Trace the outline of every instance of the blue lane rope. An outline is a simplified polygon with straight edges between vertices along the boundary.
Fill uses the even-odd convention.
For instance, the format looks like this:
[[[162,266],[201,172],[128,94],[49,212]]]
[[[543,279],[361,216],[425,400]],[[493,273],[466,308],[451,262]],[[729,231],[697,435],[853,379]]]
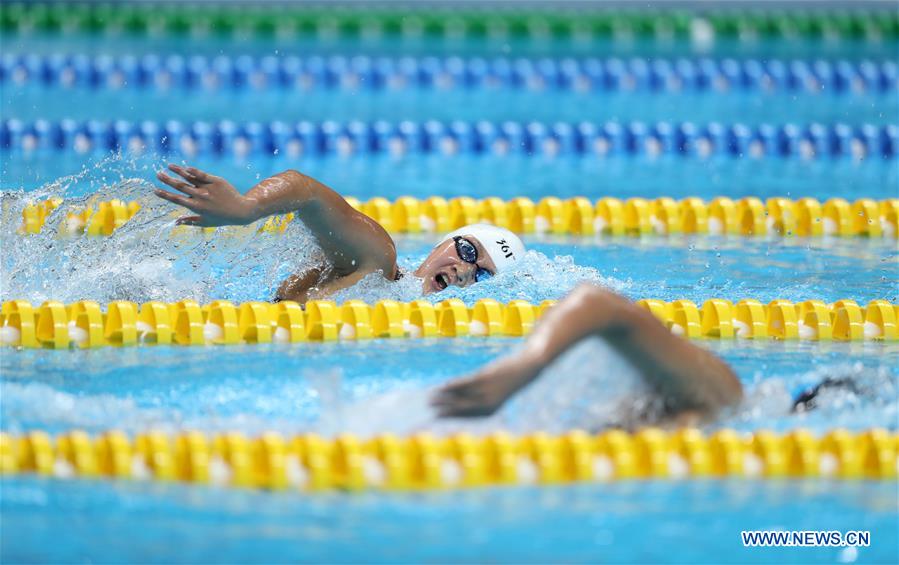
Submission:
[[[279,154],[288,156],[346,154],[369,155],[403,153],[434,154],[490,154],[603,156],[608,155],[678,155],[702,157],[758,158],[762,157],[824,159],[880,157],[888,160],[896,157],[899,144],[899,128],[896,124],[851,126],[844,124],[765,124],[755,125],[710,123],[702,125],[691,123],[594,122],[565,123],[464,121],[442,122],[328,121],[317,123],[307,121],[237,122],[226,120],[215,122],[62,120],[58,121],[38,120],[31,122],[12,119],[0,121],[0,151],[50,150],[81,153],[116,150],[152,150],[163,154],[200,155],[220,155]]]
[[[697,92],[723,90],[849,93],[896,93],[899,89],[899,65],[894,61],[869,61],[692,59],[658,60],[606,58],[533,59],[433,57],[412,58],[330,57],[255,57],[155,56],[20,55],[8,54],[0,58],[0,84],[36,83],[45,86],[79,86],[93,88],[165,88],[202,89],[287,88],[364,89],[373,90],[411,88],[492,88],[614,91]]]

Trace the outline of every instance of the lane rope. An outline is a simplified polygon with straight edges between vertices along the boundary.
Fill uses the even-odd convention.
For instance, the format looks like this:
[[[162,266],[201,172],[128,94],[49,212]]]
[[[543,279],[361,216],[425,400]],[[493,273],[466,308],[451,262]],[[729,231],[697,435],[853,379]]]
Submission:
[[[779,197],[765,199],[747,197],[735,200],[718,196],[708,201],[692,196],[678,200],[668,197],[649,199],[637,197],[623,199],[604,197],[594,201],[584,197],[569,198],[545,197],[536,202],[526,197],[517,197],[506,200],[496,197],[477,199],[467,197],[419,199],[404,195],[392,201],[376,196],[364,202],[352,197],[346,199],[353,207],[375,220],[391,233],[445,233],[478,222],[494,224],[524,235],[629,236],[696,234],[717,236],[804,237],[840,236],[895,239],[899,236],[899,198],[876,200],[864,198],[851,202],[841,198],[832,198],[824,202],[808,197],[795,200]],[[22,222],[17,231],[21,234],[40,234],[50,219],[57,223],[52,228],[62,235],[110,236],[139,212],[141,204],[116,199],[62,207],[63,199],[53,198],[26,204],[22,210]],[[257,232],[283,233],[295,218],[294,214],[271,217],[258,224]],[[173,235],[203,234],[210,236],[216,228],[173,227]],[[243,233],[247,228],[223,228],[221,233]]]
[[[231,36],[343,38],[373,40],[384,37],[509,40],[513,39],[582,41],[596,39],[631,41],[635,38],[665,41],[684,39],[705,43],[717,38],[745,42],[780,39],[792,42],[858,40],[877,43],[899,37],[899,16],[890,9],[815,10],[797,9],[721,9],[705,8],[693,11],[672,9],[655,10],[587,9],[481,8],[429,6],[417,9],[413,6],[365,8],[358,5],[334,7],[280,4],[274,6],[220,3],[206,6],[148,2],[123,4],[95,3],[6,2],[0,16],[0,25],[6,31],[27,34],[35,31],[57,33],[150,34],[189,34],[196,37]]]
[[[176,120],[143,122],[62,119],[58,121],[5,119],[0,122],[0,150],[31,152],[41,150],[79,153],[118,151],[140,153],[148,151],[192,157],[200,155],[281,155],[292,159],[303,156],[400,155],[404,154],[557,156],[562,155],[581,157],[638,156],[653,158],[670,155],[703,159],[714,157],[737,159],[783,158],[788,159],[895,159],[899,154],[899,125],[796,124],[756,125],[709,123],[701,126],[691,122],[567,123],[463,121],[388,122],[384,121],[266,122],[201,121],[185,123]]]
[[[434,57],[374,58],[366,56],[278,57],[175,55],[116,56],[7,54],[0,57],[0,83],[20,86],[35,84],[47,88],[84,88],[113,90],[134,89],[163,91],[173,89],[216,91],[223,89],[259,91],[269,89],[304,90],[405,90],[496,89],[542,91],[650,92],[668,95],[679,92],[712,92],[719,96],[729,92],[791,93],[864,95],[872,93],[895,94],[899,88],[899,69],[895,61],[744,59],[688,59],[550,58],[533,59]]]
[[[168,345],[192,346],[314,342],[349,340],[454,337],[519,337],[528,334],[545,311],[556,303],[553,299],[534,304],[520,299],[504,303],[485,298],[468,307],[461,299],[453,298],[434,303],[421,299],[408,302],[382,300],[370,305],[358,299],[338,304],[328,300],[307,301],[304,308],[292,301],[234,303],[220,299],[201,305],[190,298],[172,303],[153,301],[139,305],[129,301],[114,301],[102,306],[95,301],[85,300],[67,304],[52,299],[35,306],[26,300],[7,300],[0,311],[0,344],[13,347],[55,349]],[[899,305],[876,299],[863,306],[848,298],[829,303],[817,299],[795,303],[781,298],[765,303],[751,298],[734,302],[723,299],[708,299],[700,305],[685,299],[674,300],[642,299],[636,303],[652,313],[674,333],[692,339],[732,340],[737,339],[802,341],[896,341]]]
[[[555,436],[540,432],[516,437],[501,432],[484,436],[460,435],[441,437],[424,434],[407,437],[384,435],[364,440],[348,434],[329,439],[314,435],[282,436],[273,432],[249,439],[238,431],[210,436],[195,431],[172,436],[159,432],[140,433],[133,438],[115,430],[92,437],[83,431],[70,431],[54,438],[39,430],[18,436],[0,432],[0,477],[27,473],[64,479],[79,478],[178,482],[284,491],[436,490],[509,485],[547,485],[625,480],[778,479],[788,478],[860,480],[896,480],[898,433],[877,428],[855,433],[839,428],[816,435],[802,428],[782,435],[763,430],[745,434],[726,429],[707,436],[689,427],[671,433],[650,427],[634,433],[610,431],[592,435],[578,430]]]

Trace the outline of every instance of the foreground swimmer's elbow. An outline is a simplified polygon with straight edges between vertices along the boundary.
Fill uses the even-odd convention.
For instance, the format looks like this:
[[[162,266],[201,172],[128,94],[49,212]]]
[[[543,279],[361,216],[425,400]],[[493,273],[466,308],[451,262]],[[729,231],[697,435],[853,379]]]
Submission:
[[[632,311],[634,304],[625,297],[607,289],[588,283],[581,283],[565,300],[571,300],[573,307],[584,312],[589,312],[594,321],[594,331],[604,338],[622,338],[631,332],[640,330],[633,323]]]
[[[704,421],[713,421],[722,410],[739,405],[743,399],[743,387],[736,375],[728,364],[718,357],[690,342],[689,347],[696,349],[692,365],[685,367],[685,371],[680,374],[668,376],[675,382],[671,390],[678,391],[669,395],[669,398],[675,400],[674,405],[680,407],[679,413],[692,414]]]
[[[593,285],[586,284],[578,287],[551,309],[536,327],[519,353],[493,362],[471,377],[450,383],[439,391],[434,402],[444,416],[477,416],[491,413],[516,392],[534,380],[546,366],[577,342],[592,335],[601,337],[634,366],[644,380],[668,404],[671,418],[713,418],[722,408],[739,403],[742,398],[742,386],[730,367],[714,354],[681,337],[674,335],[653,315],[621,295]]]
[[[664,394],[682,402],[683,406],[710,416],[726,407],[738,404],[743,398],[742,385],[730,366],[718,356],[680,336],[675,335],[651,313],[621,295],[592,285],[580,285],[571,296],[581,302],[581,307],[598,315],[602,321],[597,333],[607,340],[636,365],[651,384],[658,384],[659,380],[667,381],[658,389]],[[661,379],[653,375],[664,375]]]
[[[742,385],[738,378],[728,364],[724,363],[726,373],[723,380],[725,385],[722,401],[722,407],[735,406],[741,403],[744,397],[744,390]]]
[[[723,359],[686,338],[673,334],[664,324],[648,311],[627,300],[627,305],[619,311],[615,334],[609,340],[618,346],[619,351],[640,369],[645,380],[656,388],[671,404],[685,412],[696,412],[710,420],[723,409],[740,403],[743,398],[743,387],[733,370]]]

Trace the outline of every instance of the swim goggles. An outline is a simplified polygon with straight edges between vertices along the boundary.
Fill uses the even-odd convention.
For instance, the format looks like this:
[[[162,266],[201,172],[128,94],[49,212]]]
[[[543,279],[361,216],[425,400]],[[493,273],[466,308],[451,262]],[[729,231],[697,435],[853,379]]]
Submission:
[[[476,246],[467,239],[461,236],[453,236],[456,251],[460,259],[465,262],[471,264],[476,265],[479,258],[479,254]],[[493,277],[493,273],[478,266],[475,276],[476,283]]]

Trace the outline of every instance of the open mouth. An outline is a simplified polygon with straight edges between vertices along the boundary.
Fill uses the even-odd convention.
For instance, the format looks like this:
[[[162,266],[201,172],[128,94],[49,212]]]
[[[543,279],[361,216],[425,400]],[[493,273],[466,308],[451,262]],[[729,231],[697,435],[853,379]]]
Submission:
[[[435,277],[435,281],[439,290],[441,291],[448,287],[450,283],[448,276],[442,273],[438,273]]]

